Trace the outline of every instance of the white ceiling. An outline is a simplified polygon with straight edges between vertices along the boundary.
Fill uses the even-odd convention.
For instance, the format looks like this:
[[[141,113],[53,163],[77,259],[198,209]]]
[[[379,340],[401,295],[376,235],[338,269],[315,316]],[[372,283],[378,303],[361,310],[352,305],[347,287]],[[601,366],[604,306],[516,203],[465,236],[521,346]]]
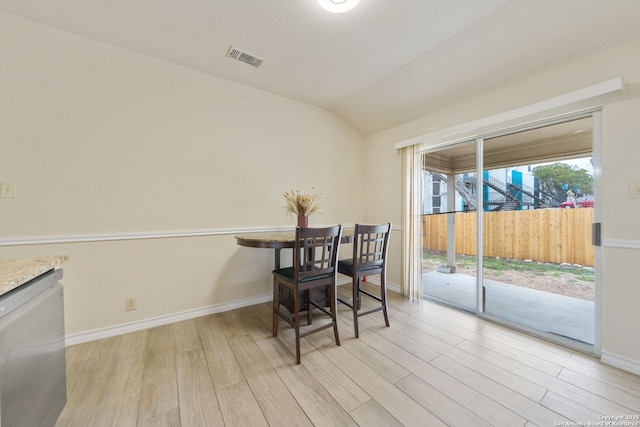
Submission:
[[[346,14],[332,14],[321,9],[315,0],[0,0],[0,10],[93,39],[158,58],[267,91],[332,110],[365,136],[422,116],[443,103],[552,68],[590,53],[640,36],[640,0],[362,0],[356,8]],[[226,52],[231,45],[265,59],[259,69],[227,57]]]

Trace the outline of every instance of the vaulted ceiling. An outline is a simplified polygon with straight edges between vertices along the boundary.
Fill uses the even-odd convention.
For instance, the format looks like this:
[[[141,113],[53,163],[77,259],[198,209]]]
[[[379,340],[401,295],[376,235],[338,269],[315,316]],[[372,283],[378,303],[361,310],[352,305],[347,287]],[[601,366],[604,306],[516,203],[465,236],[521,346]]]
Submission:
[[[280,95],[332,110],[365,136],[400,124],[429,113],[443,103],[542,72],[608,47],[640,36],[640,0],[361,0],[358,6],[347,14],[333,14],[325,11],[313,0],[0,0],[0,10],[88,38],[154,57]],[[226,56],[230,45],[265,60],[258,68]]]

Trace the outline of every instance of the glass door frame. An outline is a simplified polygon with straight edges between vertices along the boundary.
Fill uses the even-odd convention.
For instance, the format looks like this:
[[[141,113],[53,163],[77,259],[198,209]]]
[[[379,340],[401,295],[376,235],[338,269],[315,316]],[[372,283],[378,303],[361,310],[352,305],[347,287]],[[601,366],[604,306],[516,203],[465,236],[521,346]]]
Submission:
[[[601,125],[601,108],[595,108],[536,121],[469,138],[462,139],[431,147],[426,147],[429,152],[447,148],[465,142],[475,141],[476,147],[476,291],[476,316],[497,323],[555,342],[570,348],[600,356],[602,348],[601,332],[602,316],[602,283],[603,251],[601,246],[594,246],[595,295],[594,308],[594,345],[584,344],[567,338],[559,337],[549,333],[515,323],[485,312],[485,294],[483,286],[483,243],[484,233],[483,226],[484,210],[482,206],[484,198],[484,187],[482,181],[484,166],[484,140],[491,138],[562,123],[582,118],[591,117],[592,121],[592,142],[594,204],[594,223],[602,223],[602,184],[601,176],[602,172]]]

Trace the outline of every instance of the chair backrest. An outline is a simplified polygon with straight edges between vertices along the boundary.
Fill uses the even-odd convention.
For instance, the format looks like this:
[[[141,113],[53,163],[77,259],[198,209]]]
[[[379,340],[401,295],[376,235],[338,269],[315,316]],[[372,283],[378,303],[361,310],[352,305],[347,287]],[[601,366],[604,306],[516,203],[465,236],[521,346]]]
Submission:
[[[375,270],[380,271],[386,267],[387,250],[391,227],[391,223],[377,225],[368,225],[356,224],[354,232],[353,254],[354,272],[365,270],[370,271]]]
[[[342,225],[322,228],[296,228],[296,235],[293,265],[299,267],[295,271],[297,281],[319,276],[337,276],[337,261],[342,232]]]

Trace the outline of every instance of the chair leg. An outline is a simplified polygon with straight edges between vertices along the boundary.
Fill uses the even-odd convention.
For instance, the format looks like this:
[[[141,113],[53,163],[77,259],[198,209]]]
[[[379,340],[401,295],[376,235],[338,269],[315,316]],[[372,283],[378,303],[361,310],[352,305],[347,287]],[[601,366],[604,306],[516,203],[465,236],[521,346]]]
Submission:
[[[383,308],[383,313],[386,326],[389,327],[390,325],[388,316],[387,305],[386,279],[384,272],[382,275],[381,273],[381,282],[380,286],[381,292],[381,300]]]
[[[278,331],[278,321],[279,299],[279,286],[278,282],[274,277],[273,286],[273,337],[277,337]]]
[[[296,363],[299,364],[301,363],[300,338],[300,295],[298,290],[296,289],[294,300],[294,324],[295,334],[296,356]]]
[[[352,285],[352,304],[354,327],[354,332],[355,338],[359,338],[358,317],[358,309],[360,305],[360,291],[359,293],[360,285],[360,279],[354,274]]]
[[[310,303],[312,296],[311,290],[307,290],[306,292],[308,304],[307,302],[307,324],[310,325],[312,324],[312,316],[313,318],[312,309],[312,304]]]
[[[358,311],[362,308],[362,299],[360,293],[362,285],[362,278],[358,276],[356,283],[357,284],[356,289],[356,299],[354,300],[357,304],[356,305]]]
[[[330,305],[331,317],[333,322],[334,338],[335,336],[336,345],[340,346],[340,341],[338,329],[337,314],[337,289],[335,285],[331,286],[330,296],[331,300],[330,301]]]

